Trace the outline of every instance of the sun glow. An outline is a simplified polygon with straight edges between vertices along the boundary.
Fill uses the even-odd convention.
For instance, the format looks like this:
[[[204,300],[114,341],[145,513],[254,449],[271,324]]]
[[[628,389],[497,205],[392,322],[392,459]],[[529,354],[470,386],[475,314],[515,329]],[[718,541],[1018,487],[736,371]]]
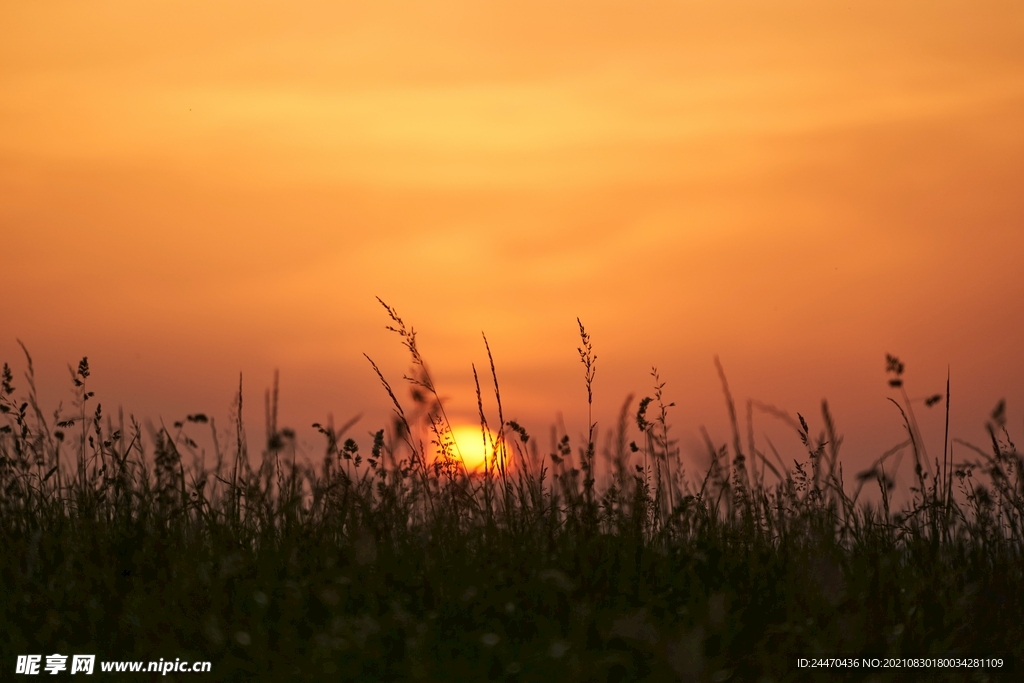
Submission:
[[[470,425],[466,424],[452,426],[452,437],[457,447],[452,447],[452,454],[457,460],[460,454],[468,471],[472,474],[482,474],[486,468],[486,462],[493,457],[498,443],[497,436],[488,431],[482,432],[479,425]]]

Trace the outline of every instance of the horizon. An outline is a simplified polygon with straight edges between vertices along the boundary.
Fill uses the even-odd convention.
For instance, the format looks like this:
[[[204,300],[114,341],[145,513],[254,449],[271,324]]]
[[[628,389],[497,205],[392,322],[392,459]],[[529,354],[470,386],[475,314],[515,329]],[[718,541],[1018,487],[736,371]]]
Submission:
[[[890,451],[908,438],[900,412],[907,404],[897,387],[889,385],[889,379],[902,379],[906,390],[906,375],[902,369],[900,375],[884,373],[889,396],[884,398],[892,422],[887,426],[894,439],[885,443],[877,437],[863,442],[853,434],[853,444],[876,446],[878,451],[862,452],[863,459],[849,458],[849,434],[841,428],[844,422],[826,396],[813,410],[800,412],[754,399],[740,400],[729,386],[718,384],[721,418],[720,423],[702,423],[688,432],[672,419],[677,406],[667,391],[663,398],[673,450],[681,456],[686,484],[691,487],[705,475],[711,463],[705,431],[716,449],[727,446],[731,454],[734,436],[727,401],[731,400],[736,412],[736,434],[751,471],[762,472],[769,487],[781,481],[768,470],[778,464],[780,472],[807,462],[807,447],[800,445],[799,434],[793,427],[801,417],[809,423],[808,436],[815,443],[827,432],[821,411],[826,402],[840,442],[839,463],[845,465],[843,479],[848,491],[859,489],[857,473],[868,468],[885,451],[889,453],[884,466],[885,475],[895,479],[894,504],[909,502],[913,480],[913,449],[906,447]],[[268,441],[273,430],[278,435],[291,429],[295,436],[283,444],[283,453],[300,456],[297,462],[319,468],[327,441],[318,433],[321,427],[334,429],[340,441],[352,437],[366,456],[378,428],[384,432],[386,441],[399,448],[395,455],[404,457],[393,402],[385,418],[372,425],[362,413],[338,420],[333,413],[311,425],[289,423],[281,399],[278,372],[264,389],[243,388],[243,419],[246,456],[253,466],[272,452]],[[215,453],[208,428],[216,428],[222,455],[232,457],[238,384],[228,409],[219,412],[195,410],[173,416],[140,414],[106,402],[103,421],[138,420],[148,442],[162,428],[176,439],[193,440],[188,452],[208,463]],[[637,425],[637,413],[642,395],[631,394],[615,414],[594,414],[595,467],[600,482],[613,475],[615,444],[621,419],[626,428],[627,464],[638,464],[644,459],[641,452],[628,453],[631,440],[643,450],[643,437]],[[528,454],[532,474],[538,461],[552,473],[561,469],[548,455],[559,451],[556,441],[568,436],[571,453],[564,466],[579,468],[588,437],[585,428],[587,410],[578,410],[582,430],[575,434],[567,427],[561,410],[548,425],[520,425],[529,435]],[[941,428],[945,419],[945,387],[926,396],[914,391],[911,381],[908,416],[923,439],[920,452],[927,473],[944,460]],[[440,449],[425,419],[423,405],[414,398],[415,387],[406,376],[398,374],[387,380],[413,428],[414,440],[431,461],[440,460]],[[443,417],[453,430],[441,436],[459,445],[452,448],[474,477],[481,474],[481,450],[474,440],[483,436],[478,415],[473,421],[455,414]],[[991,440],[985,425],[998,425],[994,412],[976,426],[973,441],[955,432],[954,421],[950,419],[949,445],[951,461],[978,460],[971,446],[986,450]],[[67,377],[63,400],[47,402],[47,391],[56,386],[45,386],[37,393],[43,413],[50,416],[58,406],[64,419],[80,416],[72,404],[73,394],[72,379]],[[509,448],[508,468],[516,472],[523,443],[511,444],[521,420],[505,412],[504,438]],[[94,394],[85,411],[87,419],[105,399],[92,362],[85,358],[90,367],[85,389]],[[14,374],[15,400],[28,398],[28,369],[6,361]],[[488,432],[495,443],[500,441],[495,400],[484,409]],[[645,416],[659,435],[657,391],[653,389],[646,394],[650,403]],[[486,407],[486,392],[493,389],[492,377],[480,373],[481,399]],[[864,487],[863,502],[878,503],[880,499],[874,483]],[[1006,418],[1005,401],[1001,399],[993,408],[1002,411],[1009,437],[1014,438],[1014,425]],[[40,383],[39,363],[33,358],[35,386],[50,385],[49,379]],[[438,390],[447,414],[451,412],[448,397]],[[747,444],[752,435],[758,452],[752,457]],[[67,369],[74,378],[77,363],[67,363]],[[375,374],[381,393],[387,398],[387,391]],[[579,369],[580,386],[584,385],[583,367]],[[197,424],[190,424],[194,415],[202,415]],[[951,405],[956,405],[956,394],[951,391]],[[411,362],[407,369],[411,374],[416,368]],[[750,419],[759,431],[750,430]],[[152,444],[141,444],[147,453]],[[769,461],[767,469],[759,458]]]

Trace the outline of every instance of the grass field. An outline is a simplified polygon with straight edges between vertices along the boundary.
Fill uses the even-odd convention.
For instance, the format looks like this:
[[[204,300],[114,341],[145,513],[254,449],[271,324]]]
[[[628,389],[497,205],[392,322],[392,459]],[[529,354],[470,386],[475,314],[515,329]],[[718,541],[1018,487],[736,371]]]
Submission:
[[[241,387],[227,431],[204,414],[152,429],[105,410],[91,391],[87,359],[72,369],[72,407],[49,417],[37,403],[29,354],[23,384],[5,364],[0,399],[0,535],[2,539],[0,619],[4,680],[33,678],[13,675],[17,654],[96,654],[98,660],[200,660],[213,662],[211,674],[170,673],[162,680],[435,681],[599,681],[1016,680],[1024,652],[1024,478],[1001,408],[992,413],[989,448],[956,447],[971,457],[954,461],[948,436],[942,460],[925,461],[911,405],[902,389],[903,364],[889,356],[887,379],[903,413],[908,438],[867,471],[843,477],[836,430],[827,405],[810,420],[760,405],[791,425],[807,448],[804,461],[791,464],[742,435],[732,407],[733,434],[724,446],[707,438],[711,467],[691,476],[674,443],[657,373],[651,398],[624,404],[619,424],[604,448],[592,428],[586,444],[558,434],[550,448],[501,413],[498,377],[492,365],[480,372],[478,392],[495,392],[500,415],[480,418],[493,437],[487,470],[469,476],[450,437],[450,428],[411,329],[388,307],[393,329],[412,355],[412,402],[405,407],[382,373],[377,374],[395,404],[395,421],[362,445],[334,425],[316,425],[326,442],[322,464],[305,465],[292,431],[276,425],[276,396],[269,399],[267,440],[256,457],[246,445]],[[1002,667],[800,669],[796,660],[823,656],[867,658],[999,657]],[[894,509],[892,458],[900,450],[913,459],[912,500]],[[581,378],[591,398],[597,356],[581,323]],[[147,681],[161,676],[121,673],[110,678]],[[868,490],[879,492],[880,503],[861,499]]]

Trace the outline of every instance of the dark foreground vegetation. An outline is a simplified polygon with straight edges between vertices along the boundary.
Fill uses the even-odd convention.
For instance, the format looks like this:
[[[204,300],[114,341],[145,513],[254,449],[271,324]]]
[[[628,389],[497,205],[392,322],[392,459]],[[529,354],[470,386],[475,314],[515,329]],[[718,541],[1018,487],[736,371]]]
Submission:
[[[1008,436],[1001,406],[992,416],[988,449],[956,444],[972,457],[954,462],[948,437],[942,458],[928,462],[902,382],[903,365],[889,356],[889,379],[909,437],[867,470],[843,480],[838,437],[826,403],[812,421],[750,402],[746,410],[763,410],[793,426],[807,450],[790,468],[769,444],[767,455],[741,430],[722,375],[734,429],[725,446],[707,439],[712,466],[693,478],[685,472],[669,428],[660,378],[651,397],[623,407],[620,423],[600,447],[593,427],[582,445],[556,434],[544,448],[520,424],[503,419],[493,363],[482,377],[498,398],[499,415],[491,417],[493,459],[483,475],[467,476],[412,332],[389,307],[395,331],[412,354],[413,401],[406,412],[379,371],[396,409],[395,423],[361,446],[332,425],[316,425],[328,444],[322,466],[297,463],[293,432],[276,426],[276,397],[268,397],[268,434],[259,462],[251,462],[243,431],[241,388],[229,431],[220,430],[205,414],[149,429],[105,410],[89,389],[89,363],[72,368],[74,405],[47,418],[36,401],[30,357],[22,385],[4,365],[0,415],[0,647],[4,680],[29,680],[14,674],[18,654],[96,654],[98,660],[208,660],[212,674],[168,674],[162,680],[435,681],[592,681],[1019,680],[1024,649],[1023,460]],[[1003,667],[887,669],[863,667],[863,658],[997,657]],[[912,462],[912,501],[896,510],[890,499],[897,458]],[[797,659],[856,656],[856,668],[798,669]],[[597,365],[582,324],[580,353],[589,398]],[[123,680],[157,680],[157,675],[110,674]],[[860,499],[870,489],[881,495],[878,504]],[[948,392],[927,402],[948,405]]]

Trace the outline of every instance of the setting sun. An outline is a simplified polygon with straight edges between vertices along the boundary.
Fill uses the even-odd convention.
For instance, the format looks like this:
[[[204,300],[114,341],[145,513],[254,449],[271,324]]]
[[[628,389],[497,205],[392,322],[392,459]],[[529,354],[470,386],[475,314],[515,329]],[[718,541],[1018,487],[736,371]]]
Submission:
[[[471,473],[481,473],[485,471],[487,458],[491,457],[497,445],[497,437],[492,433],[486,432],[487,442],[485,446],[484,439],[485,435],[481,430],[480,426],[464,424],[452,426],[452,436],[458,448],[455,452],[456,458],[460,453],[467,469]]]

